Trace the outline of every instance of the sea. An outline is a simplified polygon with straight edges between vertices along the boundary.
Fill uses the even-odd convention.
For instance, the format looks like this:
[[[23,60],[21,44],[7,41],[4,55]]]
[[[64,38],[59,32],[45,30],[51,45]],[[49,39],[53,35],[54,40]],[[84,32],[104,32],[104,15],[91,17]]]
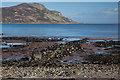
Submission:
[[[114,38],[118,37],[118,25],[116,24],[2,24],[2,33],[4,33],[3,37],[83,37],[98,38]]]

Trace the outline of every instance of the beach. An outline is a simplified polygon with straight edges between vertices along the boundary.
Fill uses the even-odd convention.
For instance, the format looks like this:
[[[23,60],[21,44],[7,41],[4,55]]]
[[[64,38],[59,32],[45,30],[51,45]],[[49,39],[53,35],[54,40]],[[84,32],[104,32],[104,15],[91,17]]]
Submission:
[[[120,54],[120,42],[118,38],[118,25],[116,24],[48,24],[3,24],[3,31],[4,35],[2,35],[2,60],[1,58],[2,62],[3,73],[2,74],[3,78],[50,78],[67,78],[65,79],[71,78],[69,79],[76,78],[80,79],[78,78],[102,78],[115,79],[119,79],[119,74]]]
[[[1,42],[0,49],[1,53],[0,54],[1,70],[0,79],[5,80],[63,80],[120,80],[120,45],[118,17],[118,2],[90,2],[84,1],[86,2],[77,1],[79,2],[73,1],[57,1],[50,2],[52,1],[47,1],[35,2],[31,1],[5,2],[3,1],[1,6],[2,12],[0,13],[2,17],[1,24],[1,31],[0,36]]]
[[[119,53],[120,43],[117,38],[94,38],[68,37],[20,37],[3,37],[2,40],[4,47],[2,50],[2,56],[3,60],[2,65],[2,70],[3,68],[2,74],[3,78],[21,78],[19,77],[26,78],[52,78],[64,78],[62,77],[69,78],[110,78],[119,79],[119,66],[120,60]]]

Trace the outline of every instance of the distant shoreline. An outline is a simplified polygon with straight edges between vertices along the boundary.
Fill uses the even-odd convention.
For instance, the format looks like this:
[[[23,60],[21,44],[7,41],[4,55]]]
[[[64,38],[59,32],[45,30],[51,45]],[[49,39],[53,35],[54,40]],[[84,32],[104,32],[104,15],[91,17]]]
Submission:
[[[120,25],[115,23],[116,24],[105,23],[107,24],[103,23],[104,24],[100,23],[96,24],[97,23],[78,23],[75,25],[79,24],[90,25]],[[21,25],[24,24],[28,25],[32,24],[36,24],[37,25],[36,23],[15,23],[11,25],[17,24]],[[10,23],[0,23],[1,25],[8,24]],[[52,25],[53,23],[50,24],[49,22],[47,25]],[[45,25],[44,23],[43,25]],[[59,25],[58,23],[57,25]],[[60,25],[62,25],[61,23]],[[64,23],[63,25],[65,25]],[[72,24],[72,23],[71,22],[71,24]],[[42,25],[42,24],[41,23],[41,25]]]
[[[87,38],[89,40],[119,40],[120,38],[116,37],[110,38],[97,38],[93,37],[95,38],[91,37],[82,37],[70,36],[42,36],[40,37],[12,37],[15,38],[80,38],[78,39],[82,38],[81,39]],[[5,37],[10,38],[8,36]],[[4,38],[3,36],[2,38]]]

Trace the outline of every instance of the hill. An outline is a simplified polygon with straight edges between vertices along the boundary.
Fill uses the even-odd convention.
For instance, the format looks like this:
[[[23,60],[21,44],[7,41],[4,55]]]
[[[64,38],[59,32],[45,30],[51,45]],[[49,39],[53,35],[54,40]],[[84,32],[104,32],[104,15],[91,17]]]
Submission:
[[[58,12],[59,11],[48,10],[44,5],[37,3],[24,3],[14,6],[10,7],[6,7],[2,8],[2,23],[5,24],[82,24],[78,22],[76,22],[63,16],[62,13]]]

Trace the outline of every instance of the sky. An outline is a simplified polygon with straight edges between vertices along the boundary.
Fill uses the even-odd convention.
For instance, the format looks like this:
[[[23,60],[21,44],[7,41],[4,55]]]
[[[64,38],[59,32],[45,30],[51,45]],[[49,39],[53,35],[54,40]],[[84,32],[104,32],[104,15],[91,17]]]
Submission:
[[[0,0],[3,2],[36,2],[34,1],[41,2],[118,2],[120,0]]]
[[[118,3],[116,2],[37,2],[43,4],[45,7],[51,10],[55,10],[61,12],[64,16],[69,18],[75,21],[80,22],[91,24],[114,24],[118,23]],[[3,2],[2,5],[2,7],[8,7],[17,5],[22,3],[24,2]],[[26,2],[29,3],[31,2]]]

